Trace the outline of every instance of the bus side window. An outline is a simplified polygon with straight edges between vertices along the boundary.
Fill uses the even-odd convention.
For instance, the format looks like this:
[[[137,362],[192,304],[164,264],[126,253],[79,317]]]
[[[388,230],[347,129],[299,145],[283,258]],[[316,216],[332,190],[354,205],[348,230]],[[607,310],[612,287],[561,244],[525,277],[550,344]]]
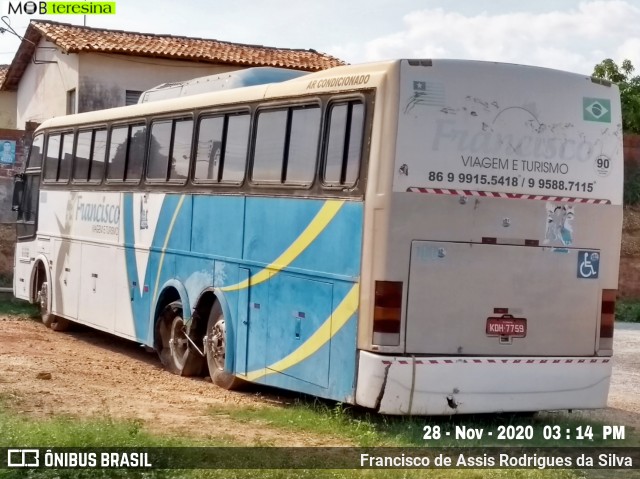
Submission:
[[[260,112],[258,116],[252,178],[256,183],[310,186],[314,178],[320,128],[320,109],[318,105],[309,105],[301,107],[292,107],[282,110]]]
[[[287,157],[287,165],[285,177],[285,183],[309,186],[313,181],[315,176],[318,145],[320,130],[321,112],[319,106],[315,105],[307,108],[299,108],[293,109],[292,114],[290,132],[289,149]]]
[[[47,182],[55,182],[57,178],[60,150],[61,136],[59,133],[48,137],[44,170],[44,180]]]
[[[248,143],[250,124],[250,115],[245,114],[227,116],[228,122],[227,132],[225,140],[225,153],[223,159],[223,169],[221,182],[239,184],[244,180],[248,147]]]
[[[146,125],[132,125],[130,128],[130,132],[126,171],[126,181],[138,181],[142,176],[142,170],[144,163],[146,147]]]
[[[39,193],[39,183],[40,179],[38,175],[28,175],[28,184],[26,189],[28,193],[25,198],[25,207],[23,211],[23,217],[22,219],[26,222],[34,222],[36,218],[36,214],[38,205]]]
[[[84,131],[78,132],[74,159],[73,182],[84,182],[99,183],[102,179],[103,174],[106,149],[106,129]]]
[[[197,147],[194,174],[194,179],[197,183],[209,180],[218,182],[219,178],[218,173],[220,166],[220,160],[222,153],[222,146],[225,118],[224,116],[202,118],[199,122],[198,135],[196,143]]]
[[[59,169],[57,181],[62,183],[66,183],[70,177],[73,155],[74,137],[73,133],[62,134],[62,145],[59,165]]]
[[[73,176],[73,180],[77,182],[86,182],[89,175],[91,156],[92,139],[93,135],[92,131],[83,131],[78,133],[75,156]]]
[[[147,169],[147,179],[154,180],[160,180],[165,181],[167,176],[172,124],[172,121],[158,121],[152,123],[150,134],[149,157]]]
[[[120,126],[111,128],[111,132],[107,177],[109,180],[122,181],[124,180],[128,130],[128,126]]]
[[[174,121],[171,157],[169,173],[169,180],[184,182],[188,176],[191,154],[193,122],[190,118],[189,120],[178,120]]]
[[[283,168],[288,114],[287,110],[276,110],[258,112],[253,166],[251,178],[254,182],[268,184],[280,184],[283,180]]]
[[[104,129],[94,131],[94,135],[90,171],[90,175],[89,180],[93,182],[100,182],[103,177],[105,165],[107,137],[107,131]]]
[[[325,153],[325,161],[323,178],[326,185],[331,186],[344,186],[351,187],[355,185],[359,173],[364,127],[364,105],[358,101],[351,101],[346,103],[337,103],[331,106],[329,113],[328,135]]]
[[[42,168],[43,152],[44,134],[39,134],[34,138],[29,155],[28,163],[27,168]]]
[[[199,183],[205,182],[239,184],[243,181],[244,177],[248,146],[248,141],[250,122],[250,115],[245,113],[211,117],[206,117],[200,120],[198,131],[196,156],[194,174],[194,182]]]

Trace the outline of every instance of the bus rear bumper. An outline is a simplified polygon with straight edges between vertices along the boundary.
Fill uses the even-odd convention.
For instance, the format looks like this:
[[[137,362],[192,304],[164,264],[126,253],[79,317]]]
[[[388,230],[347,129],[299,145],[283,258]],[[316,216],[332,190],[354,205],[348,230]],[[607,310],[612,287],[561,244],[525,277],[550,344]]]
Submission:
[[[372,408],[386,414],[441,415],[574,409],[589,409],[606,407],[613,360],[609,357],[425,357],[385,356],[360,350],[356,396],[356,404]]]

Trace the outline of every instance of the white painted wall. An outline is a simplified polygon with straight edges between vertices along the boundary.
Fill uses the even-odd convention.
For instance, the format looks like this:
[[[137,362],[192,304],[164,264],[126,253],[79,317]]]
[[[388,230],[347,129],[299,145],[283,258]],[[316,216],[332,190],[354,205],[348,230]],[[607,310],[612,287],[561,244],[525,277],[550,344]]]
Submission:
[[[6,108],[17,112],[12,128],[24,129],[26,122],[32,121],[40,123],[47,119],[67,114],[67,91],[76,88],[76,112],[91,111],[125,105],[126,90],[144,91],[165,82],[182,81],[197,77],[222,73],[239,69],[235,66],[221,65],[212,65],[203,63],[96,53],[66,54],[49,42],[42,40],[39,44],[35,56],[39,61],[53,61],[54,63],[29,64],[20,81],[17,94],[12,107],[10,97]],[[4,103],[0,103],[0,108],[5,109]],[[0,96],[0,102],[4,101]]]
[[[49,42],[41,40],[38,45],[34,57],[38,61],[52,61],[56,63],[43,63],[39,64],[29,63],[18,85],[17,104],[17,129],[24,129],[26,121],[34,121],[39,123],[50,118],[66,114],[66,101],[67,91],[78,87],[78,54],[66,54]]]
[[[16,120],[17,98],[17,92],[5,91],[0,91],[0,129],[16,129]]]
[[[125,105],[125,98],[126,90],[144,91],[162,83],[180,81],[240,69],[236,66],[220,65],[214,65],[202,63],[151,58],[92,53],[80,54],[78,111],[83,112]]]

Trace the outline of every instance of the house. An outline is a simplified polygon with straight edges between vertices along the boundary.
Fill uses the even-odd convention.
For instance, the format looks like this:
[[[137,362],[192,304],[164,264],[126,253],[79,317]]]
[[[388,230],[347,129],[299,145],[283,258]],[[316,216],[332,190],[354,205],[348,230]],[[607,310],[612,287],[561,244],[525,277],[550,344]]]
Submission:
[[[16,108],[17,92],[13,91],[0,91],[0,129],[16,129]],[[2,85],[9,69],[9,65],[0,65],[0,85]]]
[[[71,113],[91,111],[136,103],[142,92],[160,84],[187,80],[197,77],[213,75],[246,68],[266,66],[300,70],[313,72],[344,64],[337,58],[311,50],[280,48],[233,43],[209,39],[111,30],[87,27],[42,20],[33,20],[29,25],[11,65],[0,66],[0,132],[1,148],[6,147],[7,153],[1,158],[12,158],[12,163],[0,163],[0,274],[11,275],[13,239],[13,227],[9,225],[9,233],[3,234],[3,223],[15,222],[15,214],[11,210],[11,195],[13,188],[13,175],[21,169],[27,156],[32,132],[46,119]]]
[[[16,112],[17,92],[11,91],[0,91],[0,184],[4,178],[10,180],[22,165],[22,161],[24,150],[24,131],[16,129]],[[8,193],[0,187],[0,222],[5,220],[1,210],[6,204]],[[0,65],[0,83],[1,85],[9,70],[9,65]]]
[[[15,91],[16,127],[23,130],[28,123],[32,126],[49,118],[70,113],[90,111],[135,103],[142,92],[159,84],[178,81],[251,67],[266,66],[313,71],[318,71],[345,63],[337,58],[311,50],[292,49],[240,44],[208,39],[111,30],[73,25],[42,20],[33,20],[29,25],[13,61],[0,84],[0,95]]]

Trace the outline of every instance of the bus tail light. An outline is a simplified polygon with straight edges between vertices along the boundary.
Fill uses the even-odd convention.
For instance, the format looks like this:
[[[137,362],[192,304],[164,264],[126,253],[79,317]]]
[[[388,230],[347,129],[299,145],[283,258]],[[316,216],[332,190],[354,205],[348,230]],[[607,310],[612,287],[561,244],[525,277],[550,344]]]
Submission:
[[[375,281],[375,288],[374,314],[373,323],[373,343],[377,345],[390,346],[396,346],[400,344],[401,308],[402,302],[402,295],[403,283],[390,281]]]
[[[616,301],[617,290],[603,290],[602,293],[601,312],[600,335],[601,340],[604,339],[612,339],[614,330],[615,305]],[[609,347],[604,349],[610,349]]]

